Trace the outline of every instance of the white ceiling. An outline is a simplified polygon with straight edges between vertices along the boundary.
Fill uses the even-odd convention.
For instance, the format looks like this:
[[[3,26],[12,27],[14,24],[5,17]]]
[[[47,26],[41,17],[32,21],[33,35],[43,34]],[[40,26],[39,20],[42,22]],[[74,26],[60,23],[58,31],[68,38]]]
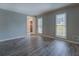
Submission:
[[[55,10],[59,8],[63,8],[62,7],[70,5],[70,3],[4,3],[0,4],[0,9],[3,9],[11,11],[17,12],[28,15],[33,15],[33,16],[42,14],[43,13],[53,10]]]

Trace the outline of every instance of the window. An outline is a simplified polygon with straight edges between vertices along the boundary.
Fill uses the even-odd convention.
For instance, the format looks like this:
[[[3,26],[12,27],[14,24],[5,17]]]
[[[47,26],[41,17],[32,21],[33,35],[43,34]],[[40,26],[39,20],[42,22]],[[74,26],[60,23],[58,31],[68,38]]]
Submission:
[[[39,17],[38,20],[38,33],[42,33],[42,17]]]
[[[66,38],[66,14],[64,13],[62,14],[60,14],[56,15],[56,35],[57,37],[61,37]]]
[[[30,32],[33,32],[33,21],[30,21]]]

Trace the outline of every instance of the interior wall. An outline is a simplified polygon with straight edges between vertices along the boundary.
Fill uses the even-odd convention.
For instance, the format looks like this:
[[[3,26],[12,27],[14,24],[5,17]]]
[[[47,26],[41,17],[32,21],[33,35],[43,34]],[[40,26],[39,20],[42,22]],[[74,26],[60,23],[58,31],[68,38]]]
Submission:
[[[56,19],[55,18],[57,14],[66,13],[67,15],[67,39],[70,40],[76,40],[77,38],[78,36],[79,38],[79,26],[78,28],[79,22],[79,5],[74,5],[76,6],[67,7],[54,11],[47,13],[42,15],[43,19],[43,34],[47,34],[50,35],[51,34],[55,36],[55,23]],[[79,40],[79,39],[78,38],[78,40]]]
[[[54,37],[55,31],[55,16],[53,12],[53,14],[51,13],[49,14],[47,14],[43,15],[43,34],[48,35],[53,35]]]
[[[26,32],[26,25],[25,27],[26,19],[26,15],[25,15],[18,13],[5,10],[0,9],[0,40],[3,40],[16,37],[25,36]]]

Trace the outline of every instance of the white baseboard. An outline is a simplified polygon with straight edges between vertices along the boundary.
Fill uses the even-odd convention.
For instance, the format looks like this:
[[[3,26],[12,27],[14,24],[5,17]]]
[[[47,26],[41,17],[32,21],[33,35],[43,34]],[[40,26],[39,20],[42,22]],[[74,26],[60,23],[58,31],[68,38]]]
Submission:
[[[1,40],[0,41],[0,42],[4,42],[5,41],[17,39],[22,38],[26,38],[26,36],[18,36],[16,37],[9,38]],[[52,36],[51,35],[41,34],[40,34],[35,34],[38,35],[45,37],[52,38],[56,38]],[[74,41],[65,39],[62,40],[70,43],[79,44],[79,42]]]
[[[22,38],[25,38],[25,36],[18,36],[16,37],[9,38],[1,40],[0,41],[1,42],[11,40]]]
[[[77,42],[72,40],[62,39],[65,41],[75,44],[79,44],[79,42]]]
[[[37,34],[40,35],[44,37],[53,38],[54,38],[53,35],[54,34],[49,35],[45,34]]]
[[[62,38],[60,38],[64,40],[62,41],[64,41],[75,44],[79,44],[79,42],[73,41],[74,40],[69,40]],[[37,35],[39,35],[50,38],[56,38],[50,35],[40,34]],[[59,37],[58,36],[58,38],[59,38]]]

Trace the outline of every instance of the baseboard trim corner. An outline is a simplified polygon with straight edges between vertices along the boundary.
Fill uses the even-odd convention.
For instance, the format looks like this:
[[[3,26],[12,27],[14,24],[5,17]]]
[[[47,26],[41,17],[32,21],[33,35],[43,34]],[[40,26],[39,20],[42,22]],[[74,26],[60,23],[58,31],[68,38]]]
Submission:
[[[21,38],[25,38],[25,36],[18,36],[16,37],[9,38],[1,40],[0,41],[0,42],[4,42],[5,41],[17,39]]]

